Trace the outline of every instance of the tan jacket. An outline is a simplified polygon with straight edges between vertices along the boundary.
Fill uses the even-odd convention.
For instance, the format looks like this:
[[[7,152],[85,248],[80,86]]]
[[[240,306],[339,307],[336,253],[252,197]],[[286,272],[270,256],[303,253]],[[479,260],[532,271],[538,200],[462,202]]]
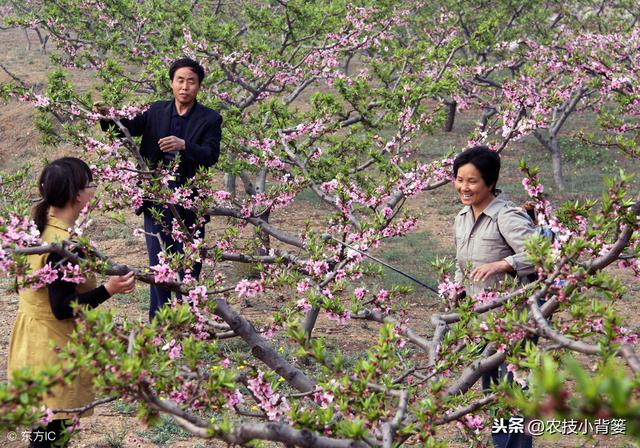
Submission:
[[[470,206],[465,206],[455,218],[454,235],[456,246],[456,264],[455,281],[461,283],[468,279],[469,272],[480,265],[501,260],[507,261],[513,268],[521,280],[527,275],[536,271],[529,259],[524,247],[525,240],[535,234],[535,228],[531,220],[524,210],[504,198],[503,194],[498,194],[474,222],[473,213]],[[464,282],[468,293],[473,295],[495,286],[497,282],[504,279],[505,274],[492,276],[481,282]]]

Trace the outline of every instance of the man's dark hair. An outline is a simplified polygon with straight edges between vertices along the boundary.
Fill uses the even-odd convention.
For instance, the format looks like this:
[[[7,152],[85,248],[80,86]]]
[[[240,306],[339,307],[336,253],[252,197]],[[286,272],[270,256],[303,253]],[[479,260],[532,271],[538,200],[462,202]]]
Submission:
[[[460,167],[469,163],[473,164],[480,173],[487,187],[492,185],[492,193],[496,194],[496,185],[498,180],[500,168],[500,158],[498,153],[485,146],[477,146],[466,149],[455,158],[453,165],[453,172],[456,177]]]
[[[173,81],[174,75],[177,70],[185,67],[189,68],[197,75],[199,80],[199,84],[202,84],[205,74],[204,68],[197,62],[189,58],[183,58],[174,61],[171,65],[169,71],[169,77],[171,81]]]

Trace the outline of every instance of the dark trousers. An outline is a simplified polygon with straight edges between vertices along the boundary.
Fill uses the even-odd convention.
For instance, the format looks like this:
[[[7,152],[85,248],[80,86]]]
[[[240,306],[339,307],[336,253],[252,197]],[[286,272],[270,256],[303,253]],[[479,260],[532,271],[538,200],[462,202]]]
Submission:
[[[149,261],[149,265],[152,266],[159,264],[159,259],[158,255],[162,250],[162,244],[166,248],[169,253],[183,253],[183,247],[182,243],[174,241],[170,233],[172,226],[173,214],[167,209],[163,209],[162,222],[167,230],[163,230],[163,225],[155,220],[150,211],[144,211],[144,229],[146,233],[145,237]],[[169,290],[157,285],[150,285],[150,297],[149,320],[151,322],[157,311],[170,300],[171,294]],[[195,223],[195,214],[191,212],[186,211],[181,207],[176,207],[184,224],[191,230],[191,226]],[[192,277],[198,279],[202,267],[201,263],[195,263],[190,273]],[[204,225],[198,228],[200,238],[204,238],[205,229]],[[155,235],[160,235],[161,243]],[[181,279],[184,272],[179,272]],[[182,298],[177,293],[177,299]]]
[[[532,448],[533,444],[533,439],[531,435],[520,433],[492,433],[492,437],[493,443],[496,448]],[[503,363],[494,370],[482,375],[482,386],[483,390],[486,394],[490,393],[491,384],[494,383],[496,384],[500,382],[500,379],[506,375],[509,382],[513,382],[513,375],[506,371],[506,365]],[[510,423],[510,418],[506,422],[507,427],[513,427]]]
[[[533,444],[533,439],[531,435],[520,433],[497,433],[492,435],[493,444],[497,448],[532,448]],[[513,375],[509,372],[507,372],[506,365],[503,363],[495,369],[482,375],[482,387],[485,394],[490,393],[491,383],[497,384],[505,375],[510,384],[513,382]],[[534,343],[532,344],[537,344],[539,338],[537,335],[526,338]],[[537,303],[540,308],[546,302],[539,299]],[[509,419],[506,423],[507,427],[511,427]],[[529,279],[532,281],[535,279]]]
[[[62,444],[59,440],[64,436],[65,428],[66,427],[71,425],[71,421],[67,420],[53,420],[45,427],[34,428],[31,432],[29,438],[29,448],[39,448],[62,447],[67,446],[67,443]]]

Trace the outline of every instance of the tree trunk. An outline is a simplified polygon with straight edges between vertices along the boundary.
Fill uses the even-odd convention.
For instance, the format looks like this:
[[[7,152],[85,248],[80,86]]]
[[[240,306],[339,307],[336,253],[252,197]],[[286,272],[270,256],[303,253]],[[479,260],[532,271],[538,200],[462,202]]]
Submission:
[[[555,185],[561,193],[566,192],[567,186],[564,178],[561,154],[561,149],[557,134],[557,132],[549,132],[548,137],[545,137],[540,130],[535,130],[534,135],[543,146],[544,148],[548,150],[552,158],[552,168]]]
[[[259,235],[262,245],[257,252],[258,255],[267,255],[270,250],[270,238],[269,234],[262,230],[259,230]],[[266,176],[267,172],[266,169],[261,169],[257,176],[256,183],[256,193],[260,194],[265,193],[266,189]],[[267,211],[260,215],[260,216],[265,222],[269,221],[270,214],[270,210]]]
[[[346,57],[344,65],[344,72],[345,76],[348,76],[349,74],[350,64],[355,54],[355,53],[351,52],[353,53],[349,53]]]
[[[23,28],[25,39],[26,37],[27,43],[27,51],[30,51],[31,49],[31,41],[28,32],[29,31],[25,28]]]
[[[312,333],[319,314],[320,309],[313,307],[308,313],[304,325],[304,330],[307,335],[307,337],[310,341]]]
[[[488,125],[488,122],[491,117],[497,113],[496,109],[492,107],[484,107],[483,109],[483,113],[481,119],[481,131],[485,131]]]
[[[49,38],[49,34],[44,35],[41,33],[39,28],[36,28],[35,30],[39,40],[40,44],[40,49],[42,53],[42,54],[46,54],[46,46]]]
[[[231,196],[232,200],[236,200],[236,176],[229,173],[225,173],[224,178],[224,185],[225,191],[227,191]]]
[[[457,103],[454,99],[449,101],[445,101],[445,103],[448,107],[448,113],[446,122],[444,128],[445,132],[451,132],[453,128],[456,112],[457,107]]]
[[[267,172],[264,168],[259,171],[256,181],[256,192],[259,193],[265,193],[266,189],[266,176]]]
[[[552,157],[552,165],[554,180],[557,187],[561,193],[565,193],[567,188],[563,173],[563,169],[560,144],[556,135],[550,135],[550,145],[549,149],[551,153]]]

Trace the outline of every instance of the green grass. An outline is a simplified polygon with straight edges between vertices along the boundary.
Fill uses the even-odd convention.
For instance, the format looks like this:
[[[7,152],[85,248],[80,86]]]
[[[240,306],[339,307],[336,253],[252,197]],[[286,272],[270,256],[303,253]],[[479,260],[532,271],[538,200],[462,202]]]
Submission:
[[[591,168],[595,165],[603,164],[602,167],[605,171],[610,167],[607,165],[615,161],[611,152],[599,147],[588,146],[577,140],[567,137],[561,137],[559,140],[562,150],[564,162],[573,166],[577,170],[585,168]]]
[[[452,258],[454,254],[452,250],[445,250],[441,249],[430,232],[426,231],[412,232],[402,238],[390,240],[383,243],[381,249],[374,255],[378,258],[431,286],[437,286],[438,281],[436,273],[431,264],[438,257],[448,256]],[[424,290],[424,288],[400,274],[383,266],[382,287],[388,289],[395,285],[411,286],[417,292]],[[366,263],[376,263],[371,260]]]
[[[125,305],[137,303],[141,309],[145,309],[142,307],[146,304],[148,310],[149,294],[149,285],[142,283],[137,283],[136,288],[132,293],[128,294],[116,294],[113,298],[111,304]]]
[[[131,403],[126,402],[121,400],[117,400],[110,405],[114,412],[125,415],[135,415],[136,411],[136,405]]]
[[[170,417],[164,414],[160,415],[160,421],[155,425],[144,431],[137,431],[138,435],[147,439],[159,446],[166,446],[173,440],[177,438],[190,438],[194,436],[192,434],[184,430]]]
[[[640,162],[636,160],[631,160],[619,152],[589,145],[569,136],[561,136],[560,140],[564,177],[568,188],[562,195],[554,183],[551,156],[535,139],[529,137],[508,148],[502,155],[503,164],[499,184],[500,188],[511,197],[524,200],[526,196],[520,182],[523,176],[518,169],[518,161],[523,158],[530,166],[534,165],[540,168],[540,176],[545,186],[545,192],[549,193],[552,201],[582,199],[599,197],[604,187],[604,177],[615,177],[623,167],[626,172],[637,172],[640,168]]]
[[[316,205],[318,206],[322,204],[322,200],[318,196],[311,188],[306,188],[299,193],[296,197],[296,201],[301,201],[306,202],[312,205]]]
[[[429,199],[429,207],[430,211],[433,210],[439,215],[453,218],[460,210],[462,206],[458,196],[454,191],[451,185],[442,187],[442,189],[431,192],[431,196]]]
[[[119,429],[109,428],[109,430],[105,431],[105,436],[103,440],[102,444],[100,444],[101,447],[116,448],[124,448],[128,445],[125,441],[126,436],[129,430],[129,426],[127,424],[123,424]]]
[[[134,292],[126,296],[124,303],[138,303],[138,309],[142,311],[148,311],[150,306],[150,294],[149,285],[138,283]],[[129,300],[129,302],[126,301]]]
[[[102,239],[121,239],[126,241],[133,240],[132,228],[130,224],[124,223],[118,223],[114,221],[111,221],[108,227],[105,228],[102,232]]]

